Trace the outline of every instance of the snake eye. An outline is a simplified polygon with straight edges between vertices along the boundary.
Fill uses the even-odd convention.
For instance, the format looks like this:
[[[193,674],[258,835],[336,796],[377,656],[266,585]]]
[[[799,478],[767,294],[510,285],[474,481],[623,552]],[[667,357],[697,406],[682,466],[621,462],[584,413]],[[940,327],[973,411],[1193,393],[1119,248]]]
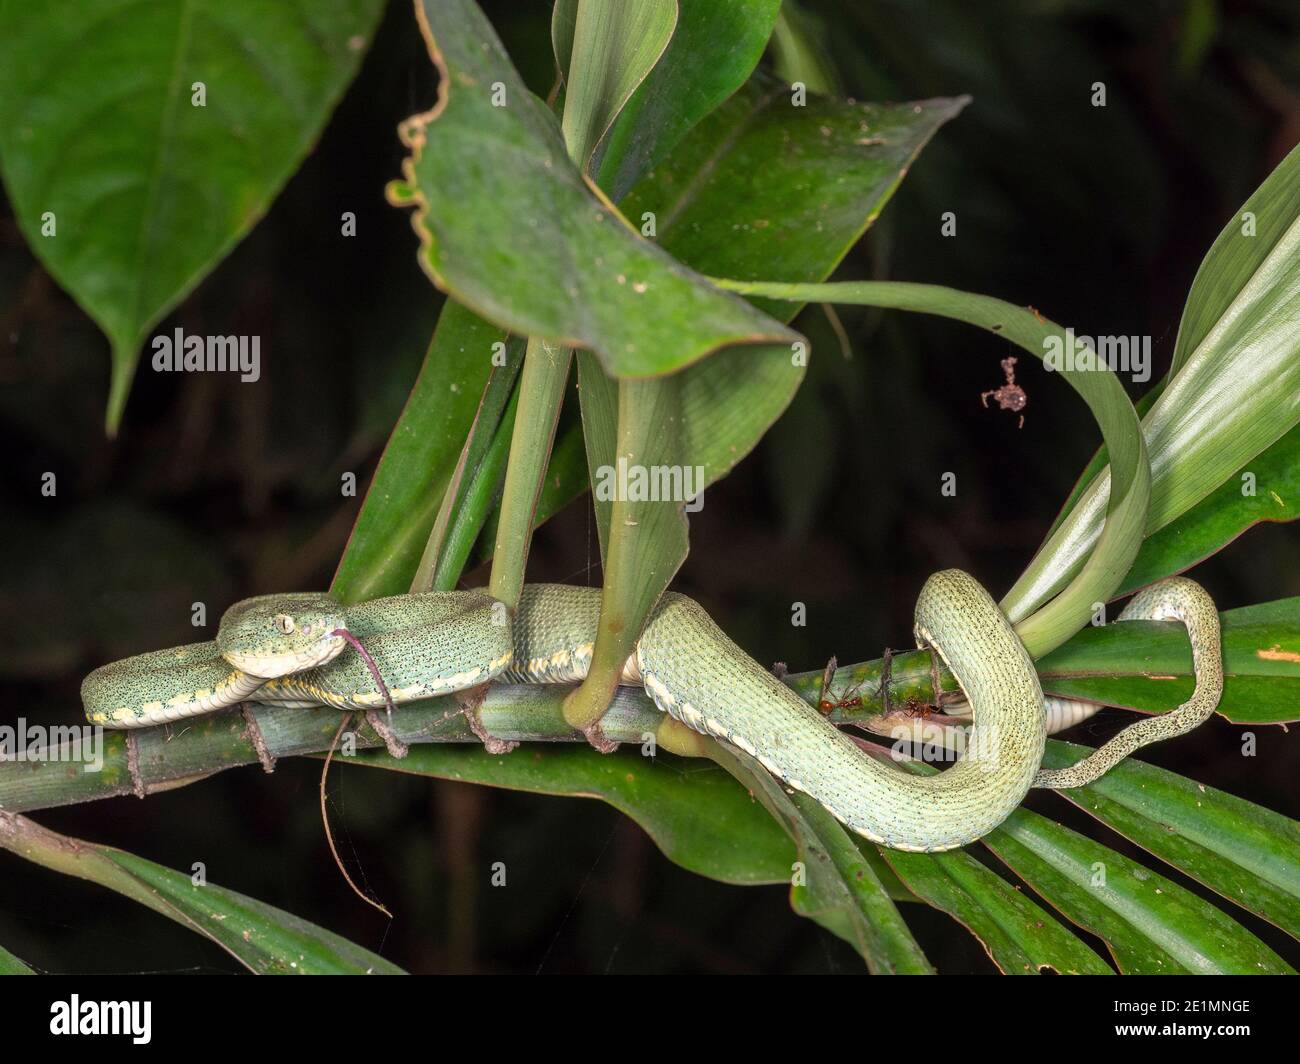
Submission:
[[[285,635],[293,633],[295,626],[293,617],[286,614],[281,614],[274,617],[273,624],[276,629]]]

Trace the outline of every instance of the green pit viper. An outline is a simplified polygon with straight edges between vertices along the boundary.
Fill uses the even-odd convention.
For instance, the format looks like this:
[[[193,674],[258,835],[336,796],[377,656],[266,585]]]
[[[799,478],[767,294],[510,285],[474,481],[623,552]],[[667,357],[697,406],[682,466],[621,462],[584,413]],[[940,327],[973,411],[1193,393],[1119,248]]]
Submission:
[[[867,754],[781,681],[746,655],[691,598],[670,592],[657,604],[624,671],[623,681],[642,685],[658,708],[695,731],[741,750],[789,787],[812,797],[852,831],[889,848],[927,852],[951,849],[975,841],[1002,822],[1033,786],[1060,788],[1087,784],[1144,744],[1185,733],[1214,712],[1223,686],[1218,612],[1205,590],[1185,577],[1165,580],[1138,594],[1120,618],[1181,620],[1190,635],[1196,681],[1192,698],[1176,710],[1132,724],[1082,762],[1060,771],[1039,770],[1047,731],[1044,698],[1033,662],[1003,613],[976,580],[960,570],[945,570],[927,580],[915,606],[917,645],[937,653],[957,679],[974,717],[962,759],[939,775],[918,776]],[[601,604],[600,589],[538,584],[525,587],[515,616],[482,591],[410,594],[344,607],[325,594],[268,595],[239,602],[224,614],[216,640],[145,654],[103,666],[86,677],[81,691],[88,720],[107,727],[131,728],[171,722],[245,701],[368,710],[385,704],[385,689],[396,703],[453,693],[492,680],[519,683],[566,683],[583,679],[590,664]]]

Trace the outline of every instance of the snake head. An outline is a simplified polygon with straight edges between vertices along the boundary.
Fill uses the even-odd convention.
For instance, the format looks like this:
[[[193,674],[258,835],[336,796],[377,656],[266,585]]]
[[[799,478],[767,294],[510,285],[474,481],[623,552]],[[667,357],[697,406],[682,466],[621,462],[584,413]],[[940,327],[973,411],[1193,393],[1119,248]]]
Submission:
[[[219,651],[233,667],[249,675],[266,679],[274,679],[327,663],[341,651],[345,644],[344,637],[335,633],[346,627],[343,608],[329,595],[321,593],[289,593],[261,596],[241,601],[230,608],[222,618],[217,637]]]

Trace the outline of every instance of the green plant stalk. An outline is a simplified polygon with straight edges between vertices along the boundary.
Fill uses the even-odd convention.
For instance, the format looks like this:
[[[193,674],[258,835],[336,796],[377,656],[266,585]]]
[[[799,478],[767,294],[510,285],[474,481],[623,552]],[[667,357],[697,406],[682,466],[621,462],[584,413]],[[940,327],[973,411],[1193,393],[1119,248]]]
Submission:
[[[517,606],[523,585],[536,508],[549,460],[562,405],[572,359],[572,349],[555,346],[540,338],[529,337],[519,386],[520,399],[514,425],[502,498],[488,593],[513,609]]]
[[[331,708],[299,709],[249,704],[241,711],[234,709],[193,719],[178,725],[127,731],[103,731],[100,771],[83,771],[84,762],[67,740],[58,744],[58,754],[45,761],[0,760],[0,813],[18,813],[126,795],[157,792],[196,782],[222,770],[260,763],[269,768],[278,758],[325,753],[335,742],[341,714]],[[581,741],[583,737],[563,721],[562,702],[570,687],[557,685],[503,685],[490,688],[479,715],[493,735],[522,742]],[[479,743],[454,696],[400,705],[391,716],[390,730],[403,742]],[[609,714],[609,734],[617,741],[640,744],[647,732],[653,733],[663,717],[640,692],[621,690]],[[383,748],[384,741],[367,722],[358,721],[355,728],[356,749]]]
[[[152,791],[187,785],[220,771],[261,761],[250,722],[254,722],[268,756],[276,758],[324,753],[333,743],[340,713],[330,708],[298,709],[250,704],[244,713],[230,711],[202,716],[180,724],[132,731],[103,731],[102,770],[85,773],[64,741],[56,762],[0,760],[0,811],[22,812],[136,793],[138,783]],[[492,685],[480,712],[483,723],[493,735],[522,742],[584,741],[583,735],[564,720],[563,701],[575,688],[569,685]],[[400,705],[392,715],[391,729],[402,742],[479,743],[454,696]],[[621,687],[601,723],[607,737],[615,742],[641,743],[646,732],[654,733],[664,718],[641,689]],[[884,712],[884,690],[880,687],[881,661],[840,668],[831,691],[836,698],[856,690],[861,702],[829,713],[831,721],[860,721]],[[902,706],[910,699],[929,702],[931,687],[930,654],[918,651],[894,656],[887,689],[890,706]],[[786,683],[815,705],[821,694],[822,671],[786,676]],[[383,747],[383,739],[363,721],[356,726],[357,748]],[[51,763],[67,763],[73,771],[51,771]],[[956,687],[950,675],[944,681],[950,691]],[[139,766],[134,779],[130,767],[133,759]]]
[[[251,704],[244,714],[229,711],[198,717],[180,724],[131,731],[102,731],[102,769],[86,773],[66,740],[59,743],[60,757],[44,761],[19,761],[0,756],[0,811],[20,812],[134,793],[138,782],[151,791],[186,785],[223,770],[259,762],[252,722],[272,758],[323,753],[333,743],[340,713],[330,708],[298,709]],[[912,650],[836,669],[827,684],[824,669],[786,675],[783,681],[810,704],[821,707],[830,723],[874,729],[882,715],[932,705],[958,690],[955,679],[944,667],[932,672],[933,657],[928,651]],[[523,742],[582,741],[583,735],[563,719],[563,701],[575,688],[569,685],[492,685],[481,710],[484,723],[494,735]],[[1259,627],[1275,610],[1268,605],[1222,614],[1228,672],[1226,699],[1240,683],[1244,692],[1254,690],[1248,668],[1260,647],[1300,645],[1300,622],[1288,614],[1272,626]],[[453,696],[398,706],[391,723],[397,736],[407,743],[478,743]],[[639,744],[646,733],[655,733],[664,717],[640,688],[620,687],[603,722],[608,739]],[[1166,648],[1187,648],[1180,624],[1144,624],[1144,628],[1165,630],[1164,639],[1147,643],[1163,674],[1178,672],[1180,667],[1166,662]],[[1078,675],[1077,664],[1060,667],[1049,660],[1040,674],[1048,691],[1059,681]],[[357,726],[357,747],[382,747],[381,737],[363,722]],[[1285,662],[1278,662],[1270,678],[1281,681],[1291,675]],[[1190,684],[1190,656],[1181,667]],[[131,744],[139,771],[133,779]],[[1285,610],[1294,599],[1274,605]]]

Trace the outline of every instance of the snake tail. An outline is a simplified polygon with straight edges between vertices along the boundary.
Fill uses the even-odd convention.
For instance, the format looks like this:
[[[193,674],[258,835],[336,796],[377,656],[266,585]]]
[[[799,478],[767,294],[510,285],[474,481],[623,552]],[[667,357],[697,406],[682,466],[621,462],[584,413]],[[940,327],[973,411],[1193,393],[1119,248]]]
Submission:
[[[1130,725],[1084,759],[1067,768],[1039,771],[1033,781],[1036,788],[1065,789],[1083,786],[1093,782],[1125,758],[1147,744],[1185,734],[1203,722],[1214,712],[1222,695],[1224,678],[1219,614],[1211,597],[1199,584],[1185,577],[1174,577],[1155,584],[1136,595],[1117,620],[1178,620],[1186,627],[1192,650],[1195,685],[1191,698],[1170,712],[1145,718]]]

